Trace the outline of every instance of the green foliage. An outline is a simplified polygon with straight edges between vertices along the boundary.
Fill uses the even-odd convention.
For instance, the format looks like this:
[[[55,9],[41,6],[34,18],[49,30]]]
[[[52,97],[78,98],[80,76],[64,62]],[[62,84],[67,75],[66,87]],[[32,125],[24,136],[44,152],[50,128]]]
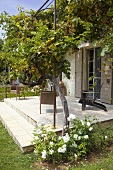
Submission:
[[[35,62],[38,62],[38,65],[40,65],[41,70],[43,73],[45,72],[50,75],[53,75],[53,63],[54,57],[56,61],[57,73],[57,77],[59,73],[58,69],[61,64],[65,58],[65,54],[71,49],[75,49],[81,41],[85,41],[86,37],[90,34],[90,30],[91,24],[85,20],[85,22],[79,17],[71,16],[71,14],[67,15],[66,10],[64,13],[64,20],[60,15],[60,10],[61,10],[60,6],[57,6],[59,15],[59,19],[57,21],[57,28],[58,29],[54,30],[53,17],[53,7],[48,10],[40,12],[35,18],[34,16],[34,11],[27,12],[22,10],[20,10],[18,15],[14,16],[9,16],[7,13],[1,14],[1,23],[6,32],[5,33],[6,37],[5,38],[5,43],[3,49],[3,56],[7,59],[10,66],[11,74],[17,73],[22,74],[25,70],[29,70],[30,74],[34,75],[34,74],[40,77],[40,72],[32,62],[31,59],[34,54],[38,54],[35,57]],[[65,64],[60,67],[60,72],[64,72],[69,79],[70,67],[69,62],[65,60]],[[65,1],[66,5],[68,3]]]
[[[2,48],[4,43],[3,42],[3,41],[0,37],[0,52]]]
[[[57,163],[55,162],[61,162],[70,161],[75,162],[85,156],[89,154],[96,149],[97,150],[101,150],[106,148],[113,138],[112,128],[108,133],[107,133],[103,127],[104,126],[100,126],[100,124],[96,124],[92,125],[93,121],[95,121],[95,118],[92,122],[89,117],[88,119],[87,117],[83,120],[81,120],[77,118],[75,118],[75,116],[71,114],[68,118],[68,119],[73,127],[69,129],[69,133],[67,133],[63,136],[57,136],[56,133],[51,130],[43,125],[39,124],[38,124],[36,129],[34,132],[34,138],[33,143],[35,147],[35,151],[34,151],[39,161],[45,161]]]
[[[3,85],[5,86],[0,86],[0,101],[1,101],[5,100],[3,99],[6,98],[7,95],[7,99],[8,98],[12,97],[10,98],[16,97],[16,94],[10,94],[10,86],[9,86]],[[42,91],[43,88],[40,86],[40,88],[38,87],[39,88],[34,87],[36,88],[29,88],[26,86],[24,86],[25,97],[34,96],[39,96],[41,91]],[[24,92],[20,91],[20,97],[23,97],[23,93]]]
[[[0,101],[3,101],[4,97],[4,88],[0,87]]]
[[[106,148],[107,145],[108,147],[111,143],[113,139],[113,128],[112,124],[109,126],[108,127],[101,123],[98,123],[94,125],[94,132],[92,138],[93,143],[94,147],[94,149],[96,149],[101,150]]]
[[[31,81],[35,81],[41,77],[41,72],[51,76],[53,74],[54,66],[53,62],[55,58],[56,64],[56,76],[60,75],[59,71],[65,73],[68,78],[70,77],[70,63],[66,60],[64,64],[63,62],[66,54],[71,48],[73,52],[78,49],[78,45],[82,42],[92,42],[96,40],[101,44],[102,48],[101,56],[104,56],[107,52],[112,52],[113,48],[113,33],[112,29],[113,25],[112,19],[113,13],[113,1],[111,0],[105,1],[107,0],[75,0],[77,1],[69,0],[57,0],[57,7],[56,30],[54,26],[53,6],[49,9],[40,12],[35,15],[35,11],[25,11],[20,7],[18,15],[10,16],[5,12],[0,15],[0,23],[4,30],[5,30],[4,43],[1,56],[6,62],[10,67],[10,74],[18,76],[21,75],[23,76],[24,72],[27,70],[31,78]],[[35,59],[31,61],[33,54]],[[40,66],[40,72],[36,65]],[[63,63],[60,69],[58,68]]]

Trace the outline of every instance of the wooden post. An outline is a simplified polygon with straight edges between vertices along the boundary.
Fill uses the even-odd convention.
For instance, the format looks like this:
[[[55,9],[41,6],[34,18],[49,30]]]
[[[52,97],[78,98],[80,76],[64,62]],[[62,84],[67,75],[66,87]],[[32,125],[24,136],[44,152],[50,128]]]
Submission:
[[[55,84],[54,87],[54,110],[53,123],[53,127],[56,128],[56,93]],[[54,29],[56,32],[56,0],[54,0]],[[54,76],[56,79],[56,58],[54,58]]]

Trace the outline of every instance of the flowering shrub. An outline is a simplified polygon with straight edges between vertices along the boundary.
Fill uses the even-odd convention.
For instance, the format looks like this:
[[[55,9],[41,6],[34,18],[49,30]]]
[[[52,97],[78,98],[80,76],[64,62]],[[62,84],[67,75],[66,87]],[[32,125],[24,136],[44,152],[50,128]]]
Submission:
[[[113,139],[113,127],[112,123],[106,126],[104,123],[99,123],[99,122],[95,124],[93,130],[92,138],[91,138],[93,143],[93,145],[92,143],[94,149],[96,149],[100,150],[104,149],[112,143]]]
[[[68,116],[68,122],[69,120],[73,128],[68,129],[68,133],[67,133],[63,136],[56,136],[58,135],[54,132],[47,129],[48,128],[43,125],[39,124],[37,124],[37,127],[34,132],[34,138],[33,143],[35,148],[34,151],[36,153],[38,160],[43,161],[54,162],[54,163],[62,161],[76,161],[77,159],[82,157],[91,152],[92,148],[94,147],[95,143],[92,139],[95,140],[94,137],[94,127],[92,127],[92,123],[89,118],[85,118],[84,120],[81,120],[75,117],[74,115],[70,114],[69,118]],[[104,140],[108,139],[107,138],[107,136],[105,136]]]

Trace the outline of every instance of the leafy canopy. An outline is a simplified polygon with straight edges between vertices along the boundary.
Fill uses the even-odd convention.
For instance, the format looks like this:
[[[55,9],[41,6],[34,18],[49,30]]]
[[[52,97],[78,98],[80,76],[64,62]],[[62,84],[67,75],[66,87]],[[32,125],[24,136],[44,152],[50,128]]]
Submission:
[[[78,46],[81,42],[98,40],[102,39],[104,40],[106,36],[112,35],[112,23],[110,22],[112,19],[112,7],[113,3],[112,0],[104,1],[106,0],[62,0],[58,0],[57,4],[56,31],[54,28],[54,8],[52,5],[50,9],[40,12],[35,16],[36,11],[26,11],[19,7],[19,11],[18,15],[11,16],[5,12],[0,15],[0,23],[5,31],[4,39],[5,43],[3,47],[2,57],[5,57],[10,66],[12,75],[21,75],[21,77],[28,79],[28,81],[37,79],[41,77],[43,72],[49,75],[53,75],[54,63],[54,58],[56,63],[57,77],[63,71],[69,79],[70,67],[69,61],[65,60],[65,54],[69,51],[76,50]],[[27,76],[24,74],[27,73]]]

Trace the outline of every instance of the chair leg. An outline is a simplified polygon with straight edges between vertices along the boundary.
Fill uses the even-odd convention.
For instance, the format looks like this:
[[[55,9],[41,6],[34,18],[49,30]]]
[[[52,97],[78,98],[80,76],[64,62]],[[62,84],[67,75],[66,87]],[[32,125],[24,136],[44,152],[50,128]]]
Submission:
[[[25,92],[23,90],[24,100],[25,98]]]
[[[16,101],[18,97],[17,93],[16,92]]]
[[[86,98],[86,94],[84,93],[82,93],[82,111],[85,111],[86,107],[86,101],[85,103]]]
[[[40,104],[40,115],[41,113],[41,102]]]

